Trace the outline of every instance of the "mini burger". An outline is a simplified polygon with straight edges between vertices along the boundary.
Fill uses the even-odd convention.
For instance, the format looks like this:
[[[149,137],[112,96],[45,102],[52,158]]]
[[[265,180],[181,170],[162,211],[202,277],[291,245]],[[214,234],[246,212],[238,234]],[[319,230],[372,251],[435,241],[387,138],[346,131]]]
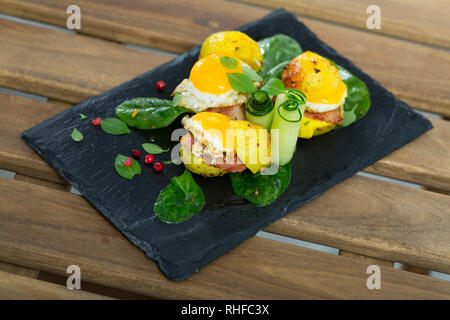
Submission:
[[[295,88],[305,93],[307,98],[304,116],[301,121],[301,125],[298,137],[307,139],[330,131],[337,125],[342,125],[344,113],[343,108],[347,94],[347,87],[341,78],[337,67],[329,60],[313,52],[307,51],[292,60],[286,67],[282,74],[282,79],[286,88]]]
[[[255,173],[269,166],[272,162],[271,156],[270,137],[266,129],[260,126],[244,120],[232,120],[227,116],[223,114],[212,112],[201,112],[191,117],[187,116],[182,119],[182,125],[188,132],[180,140],[182,146],[180,152],[181,158],[186,168],[195,173],[208,177],[212,177],[221,176],[227,173],[231,173],[242,172],[248,169]]]

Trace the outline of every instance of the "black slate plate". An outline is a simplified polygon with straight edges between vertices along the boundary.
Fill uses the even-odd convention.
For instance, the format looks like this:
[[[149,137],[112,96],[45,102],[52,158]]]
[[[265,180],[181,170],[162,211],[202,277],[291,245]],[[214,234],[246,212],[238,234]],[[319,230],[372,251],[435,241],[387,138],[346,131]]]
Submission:
[[[117,154],[130,154],[131,150],[148,141],[148,136],[154,136],[158,144],[164,147],[173,147],[177,142],[170,142],[172,130],[181,126],[178,119],[171,127],[150,131],[133,130],[131,135],[113,136],[93,127],[89,120],[98,117],[114,117],[114,108],[124,100],[139,97],[168,97],[172,89],[189,74],[190,69],[197,59],[199,48],[194,48],[172,61],[98,96],[91,98],[24,132],[23,138],[135,245],[142,249],[149,258],[156,260],[164,273],[171,279],[184,279],[205,265],[288,213],[317,197],[333,186],[387,155],[421,135],[432,127],[431,123],[395,97],[378,83],[320,40],[291,14],[279,9],[260,20],[244,26],[239,29],[257,40],[280,33],[286,34],[296,39],[301,45],[304,51],[311,50],[332,60],[347,69],[366,83],[371,94],[372,106],[366,117],[349,127],[309,140],[299,140],[298,149],[292,161],[292,181],[286,192],[270,206],[258,208],[235,196],[228,177],[208,179],[196,176],[196,180],[205,192],[207,202],[203,211],[185,223],[172,225],[161,222],[153,215],[153,205],[161,189],[168,184],[170,178],[183,172],[183,166],[168,165],[162,174],[157,174],[143,164],[143,173],[130,180],[123,179],[114,172],[114,159]],[[84,133],[85,139],[79,143],[72,141],[70,136],[74,126]],[[155,82],[162,79],[168,84],[165,93],[156,92]],[[156,158],[165,160],[171,156],[167,153]],[[79,113],[85,114],[89,119],[80,120]]]

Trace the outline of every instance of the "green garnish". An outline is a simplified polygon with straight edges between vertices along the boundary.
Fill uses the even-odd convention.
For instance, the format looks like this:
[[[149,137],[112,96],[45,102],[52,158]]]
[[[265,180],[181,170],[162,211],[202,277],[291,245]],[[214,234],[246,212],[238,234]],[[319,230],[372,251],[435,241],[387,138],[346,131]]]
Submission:
[[[229,174],[234,191],[240,196],[246,199],[256,206],[258,207],[267,206],[276,200],[287,188],[290,182],[291,176],[291,167],[290,164],[279,168],[278,173],[271,175],[262,175],[261,173],[253,174],[248,170],[241,173],[237,173]]]
[[[86,116],[85,115],[80,113],[81,114],[79,114],[81,119],[86,119]]]
[[[122,177],[127,179],[131,179],[136,175],[141,173],[141,167],[139,163],[136,160],[132,159],[132,164],[129,166],[124,165],[129,159],[130,157],[119,154],[115,159],[115,169],[118,174]]]
[[[294,58],[302,53],[302,49],[296,40],[284,34],[280,34],[264,39],[258,42],[263,53],[264,64],[262,68],[259,72],[260,75],[266,83],[269,79],[276,78],[280,78],[285,66]]]
[[[173,98],[172,103],[173,101],[173,106],[176,107],[178,106],[181,101],[181,95],[180,93],[176,93]]]
[[[129,129],[125,123],[119,119],[115,118],[107,118],[102,120],[100,124],[100,125],[103,130],[104,131],[109,134],[115,135],[130,134],[130,130]]]
[[[257,82],[263,81],[262,77],[256,72],[252,69],[248,67],[244,66],[243,65],[242,69],[245,75],[253,81],[259,81]]]
[[[152,154],[159,154],[170,151],[168,150],[170,149],[163,149],[159,146],[155,144],[151,143],[146,143],[142,144],[142,147],[147,153]]]
[[[238,62],[235,58],[231,57],[224,56],[219,58],[223,66],[229,69],[233,69],[237,67],[238,63]]]
[[[231,87],[236,91],[239,92],[246,94],[252,94],[255,90],[255,86],[254,88],[253,82],[248,76],[242,73],[227,73],[229,82]]]
[[[277,78],[271,78],[262,88],[262,90],[266,91],[269,95],[274,96],[285,92],[285,88],[282,80]]]
[[[72,133],[71,136],[72,140],[76,142],[79,142],[83,140],[84,139],[83,135],[78,129],[74,128]]]
[[[206,202],[204,194],[202,190],[194,180],[190,171],[186,169],[182,175],[170,179],[170,184],[161,191],[154,206],[154,214],[161,220],[168,223],[180,223],[185,221],[192,217],[195,214],[201,211]]]
[[[176,101],[154,98],[136,98],[134,99],[125,101],[118,106],[115,111],[116,116],[123,121],[129,126],[144,130],[162,128],[170,125],[179,115],[186,113],[192,113],[194,111],[181,107],[175,105]]]

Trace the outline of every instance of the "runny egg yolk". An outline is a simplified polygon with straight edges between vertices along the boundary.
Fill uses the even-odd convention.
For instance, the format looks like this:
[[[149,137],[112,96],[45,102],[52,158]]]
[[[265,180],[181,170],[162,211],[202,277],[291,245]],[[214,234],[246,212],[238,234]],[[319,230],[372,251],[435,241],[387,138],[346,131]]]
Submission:
[[[340,104],[347,91],[347,87],[341,78],[337,67],[331,62],[325,58],[315,53],[308,51],[306,51],[291,62],[297,65],[297,74],[293,75],[290,82],[287,83],[287,86],[296,88],[305,93],[309,102],[320,104]]]
[[[239,59],[231,55],[224,55],[212,54],[197,61],[193,67],[190,74],[190,80],[196,89],[203,92],[216,95],[226,93],[232,89],[229,82],[227,73],[243,73],[242,65]],[[227,68],[222,64],[221,57],[225,57],[234,58],[237,62],[235,68]]]
[[[211,136],[217,138],[221,142],[223,147],[226,147],[226,141],[227,131],[230,127],[230,120],[231,120],[228,116],[221,114],[213,112],[201,112],[190,118],[195,121],[201,125],[203,131],[205,131]]]

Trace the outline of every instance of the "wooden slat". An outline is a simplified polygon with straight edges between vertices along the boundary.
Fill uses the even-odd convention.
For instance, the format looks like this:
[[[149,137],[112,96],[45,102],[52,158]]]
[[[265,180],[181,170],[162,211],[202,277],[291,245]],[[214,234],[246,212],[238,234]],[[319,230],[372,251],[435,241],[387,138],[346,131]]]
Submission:
[[[111,298],[96,294],[95,294],[80,290],[70,290],[65,287],[37,280],[0,271],[0,299],[13,300],[17,299],[24,300],[58,300],[62,299],[71,300],[109,300]]]
[[[321,252],[254,237],[205,267],[186,281],[171,281],[164,277],[154,262],[146,258],[143,253],[132,245],[79,196],[12,180],[0,179],[0,218],[3,226],[0,230],[0,258],[63,275],[68,264],[80,265],[83,280],[162,298],[217,298],[222,299],[257,298],[381,298],[407,299],[412,298],[435,298],[448,299],[450,295],[450,283],[382,266],[382,290],[368,290],[366,286],[366,263]]]
[[[450,127],[447,121],[431,119],[435,128],[416,140],[364,170],[369,172],[421,184],[432,187],[450,191]],[[29,99],[8,95],[0,94],[0,104],[10,108],[14,108],[15,113],[0,113],[0,122],[5,124],[0,128],[0,168],[56,182],[63,183],[62,179],[50,166],[20,139],[21,132],[63,110],[65,106],[33,101]]]
[[[112,40],[128,42],[175,52],[182,52],[189,48],[202,42],[210,33],[220,30],[228,30],[262,17],[270,11],[265,9],[226,1],[211,0],[207,1],[144,0],[130,2],[99,0],[82,0],[77,2],[82,9],[82,28],[80,32]],[[399,97],[418,109],[438,113],[450,118],[450,56],[446,51],[391,38],[306,18],[300,18],[321,38],[358,65]],[[66,34],[57,36],[57,31],[40,31],[35,34],[29,28],[24,34],[16,35],[14,31],[1,25],[0,38],[3,46],[14,47],[5,51],[4,56],[14,56],[17,44],[23,48],[20,56],[27,51],[27,57],[34,55],[42,57],[45,46],[28,48],[33,41],[47,43],[45,39],[52,38],[51,44],[57,52],[67,53],[68,50],[58,48],[65,45],[71,50],[81,37]],[[14,1],[10,0],[0,0],[3,12],[65,27],[67,15],[64,10],[71,2],[67,0]],[[66,62],[58,64],[59,72],[54,75],[50,71],[57,71],[54,66],[49,70],[27,64],[27,69],[16,66],[24,61],[19,60],[12,65],[22,73],[28,73],[38,76],[38,72],[44,72],[40,75],[53,79],[77,67],[84,76],[76,81],[74,90],[78,90],[77,82],[90,80],[93,73],[100,75],[95,65],[88,59],[89,55],[77,55],[78,61],[72,61],[73,54],[66,54]],[[84,88],[82,99],[88,94],[94,94],[121,82],[114,82],[118,77],[103,78],[89,90]],[[39,91],[40,94],[50,97],[58,92],[49,92],[48,88],[36,88],[25,82],[19,83],[12,78],[14,86],[22,89]],[[6,67],[10,61],[0,54],[0,68]],[[105,69],[114,70],[122,65],[115,63]],[[136,74],[132,72],[128,74],[120,74],[126,79]],[[91,53],[96,51],[100,43],[91,48]],[[16,42],[11,42],[11,37],[19,38]],[[137,60],[131,67],[138,68]],[[69,95],[70,102],[77,102]],[[129,68],[128,63],[121,71]],[[58,95],[57,99],[65,98]]]
[[[39,275],[39,271],[12,264],[3,262],[0,262],[0,271],[17,275],[24,277],[32,278],[36,279]]]
[[[343,250],[340,250],[338,255],[362,261],[364,261],[369,264],[379,265],[383,265],[389,267],[394,267],[394,262],[372,257],[362,255],[347,251]]]
[[[381,29],[373,31],[388,35],[450,49],[450,38],[449,34],[450,26],[450,2],[446,0],[434,0],[430,1],[414,0],[305,0],[298,1],[279,0],[236,0],[238,1],[274,9],[283,7],[294,13],[341,24],[367,31],[367,8],[371,5],[375,4],[380,7],[381,19]]]
[[[356,253],[386,260],[400,262],[450,274],[450,221],[448,217],[450,205],[450,197],[448,196],[355,176],[339,184],[311,202],[279,220],[264,230],[267,231],[333,247]]]
[[[23,24],[3,19],[0,19],[0,41],[2,45],[0,52],[0,86],[42,95],[70,103],[76,103],[130,79],[171,59],[170,57],[155,54],[125,47],[118,44],[86,37],[69,34],[62,32]]]

